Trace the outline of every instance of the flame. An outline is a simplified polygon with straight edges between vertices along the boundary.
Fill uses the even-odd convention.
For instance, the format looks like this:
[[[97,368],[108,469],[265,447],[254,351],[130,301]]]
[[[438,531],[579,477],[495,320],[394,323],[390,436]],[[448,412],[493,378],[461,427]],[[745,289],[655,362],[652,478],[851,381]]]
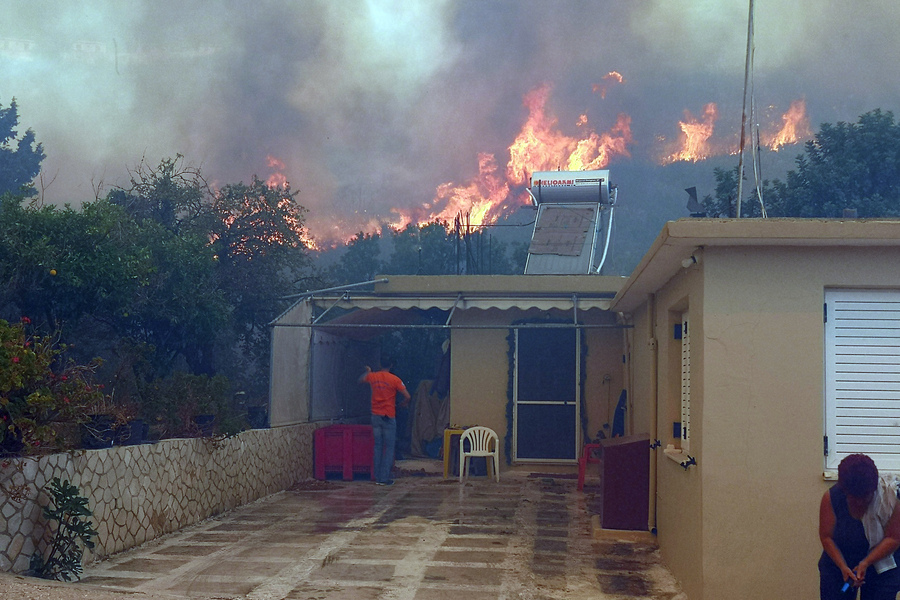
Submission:
[[[783,126],[776,134],[764,137],[764,144],[774,151],[777,151],[786,145],[798,143],[811,135],[809,120],[806,114],[806,107],[805,100],[801,99],[792,102],[787,112],[782,116]]]
[[[704,106],[702,119],[695,118],[689,111],[685,110],[685,120],[678,123],[682,133],[679,135],[680,148],[663,159],[662,164],[668,164],[678,161],[685,161],[696,162],[708,158],[712,153],[710,147],[709,140],[713,133],[715,122],[718,117],[718,111],[715,103],[709,103]]]
[[[624,77],[616,71],[611,71],[601,79],[614,83],[621,84],[625,82]],[[601,99],[605,99],[608,88],[609,87],[607,83],[601,83],[592,85],[592,91],[595,93],[600,93]]]
[[[529,108],[529,115],[521,131],[510,147],[510,160],[507,167],[507,178],[512,185],[526,185],[530,172],[556,169],[576,171],[581,170],[600,169],[607,166],[612,155],[630,156],[627,147],[632,141],[630,128],[631,118],[621,113],[610,132],[601,134],[591,131],[585,139],[569,137],[556,129],[557,119],[546,114],[546,104],[550,90],[546,85],[532,91],[525,96],[524,103]]]
[[[685,111],[685,120],[679,122],[681,132],[676,149],[670,148],[666,150],[660,162],[664,165],[679,161],[697,162],[718,154],[736,154],[738,150],[737,144],[721,142],[717,144],[711,139],[718,113],[715,103],[709,103],[704,108],[703,118],[698,119],[693,117],[689,111]],[[781,118],[782,124],[776,132],[759,133],[764,145],[775,151],[787,145],[798,143],[811,136],[805,101],[801,99],[792,102],[789,109]],[[658,141],[665,143],[665,137],[659,136]]]
[[[385,228],[402,229],[411,224],[420,226],[443,221],[449,228],[459,215],[466,217],[477,228],[494,223],[510,208],[529,203],[524,188],[532,172],[559,170],[574,171],[606,168],[615,156],[629,157],[632,140],[631,117],[620,113],[614,125],[604,132],[591,130],[587,114],[580,114],[574,123],[580,134],[571,137],[558,128],[558,119],[546,109],[552,86],[544,85],[527,93],[522,100],[528,114],[517,136],[509,147],[509,160],[504,169],[493,153],[478,153],[478,174],[465,184],[449,182],[437,186],[432,200],[412,208],[392,208],[389,217],[358,215],[359,219],[346,221],[331,217],[320,237],[326,245],[346,243],[359,231],[382,233]],[[664,148],[660,162],[664,165],[680,161],[698,162],[712,156],[738,152],[735,139],[724,140],[713,137],[718,114],[717,104],[711,102],[704,105],[701,116],[697,117],[685,109],[677,140],[668,143],[664,136],[657,136],[656,143]],[[801,141],[811,135],[805,100],[792,101],[777,132],[759,135],[772,151]],[[266,181],[272,187],[287,187],[284,162],[267,155],[267,164],[274,172]],[[593,91],[605,95],[607,85],[626,82],[620,73],[612,71],[602,78],[604,83],[593,85]],[[308,246],[319,250],[320,245],[307,235]]]
[[[288,181],[286,176],[281,172],[285,170],[285,164],[280,160],[268,154],[266,158],[267,167],[275,172],[270,175],[266,180],[266,184],[270,187],[283,189],[288,187]]]
[[[303,245],[312,250],[321,250],[320,246],[305,225],[301,212],[297,211],[296,201],[290,191],[290,185],[286,177],[281,171],[285,170],[285,162],[267,154],[266,159],[267,167],[277,171],[269,176],[265,183],[270,188],[283,191],[277,201],[277,206],[285,222],[296,234]],[[222,221],[229,228],[239,220],[243,221],[253,227],[258,225],[257,231],[264,231],[266,228],[269,210],[264,199],[247,193],[243,198],[243,206],[223,217]],[[236,255],[253,256],[252,239],[247,238],[238,240],[231,246],[231,252]],[[261,238],[268,243],[281,246],[292,245],[292,241],[282,234],[275,232]],[[216,197],[221,192],[214,186]],[[218,235],[212,235],[211,241],[218,239]]]
[[[457,185],[451,182],[442,184],[437,187],[433,201],[424,208],[432,210],[426,214],[395,210],[398,218],[389,225],[394,228],[401,229],[413,222],[422,225],[437,221],[451,224],[458,214],[468,214],[471,222],[480,225],[493,223],[500,217],[506,207],[505,203],[510,193],[510,188],[498,166],[495,156],[490,153],[478,153],[479,175],[465,185]]]

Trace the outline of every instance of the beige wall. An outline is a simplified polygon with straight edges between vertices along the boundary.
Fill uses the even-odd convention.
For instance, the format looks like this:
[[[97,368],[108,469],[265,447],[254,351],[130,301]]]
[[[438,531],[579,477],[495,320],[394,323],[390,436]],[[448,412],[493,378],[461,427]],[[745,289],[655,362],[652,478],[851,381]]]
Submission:
[[[685,469],[664,455],[662,448],[678,442],[672,438],[672,422],[680,420],[680,343],[673,341],[673,326],[682,311],[689,310],[691,314],[691,333],[692,355],[700,356],[704,345],[701,320],[703,272],[696,268],[680,272],[650,300],[652,306],[643,306],[632,315],[635,325],[632,335],[633,376],[636,402],[653,402],[655,415],[647,413],[650,419],[656,418],[656,430],[651,437],[661,441],[662,447],[654,451],[651,462],[656,465],[656,480],[651,487],[657,496],[651,499],[651,507],[656,506],[655,520],[660,548],[664,560],[676,576],[691,600],[696,599],[702,584],[703,570],[701,561],[703,528],[701,474],[702,465]],[[695,368],[692,372],[691,435],[690,456],[703,456],[703,439],[699,432],[699,424],[703,418],[702,378]],[[654,364],[656,368],[656,382],[648,381]]]
[[[493,428],[500,436],[502,447],[507,431],[506,407],[508,402],[509,354],[508,329],[456,329],[452,331],[451,350],[451,425],[483,425]],[[624,384],[622,329],[585,329],[588,351],[586,359],[585,404],[588,420],[588,435],[593,437],[611,417]],[[466,326],[508,324],[521,319],[546,317],[545,311],[495,310],[481,311],[470,310],[458,312],[454,317],[454,324]],[[617,324],[614,313],[594,310],[578,313],[584,323]],[[550,311],[550,315],[560,318],[571,318],[571,313]],[[604,375],[610,375],[609,383],[603,383]],[[506,465],[505,448],[501,464]]]
[[[622,329],[584,329],[583,334],[587,343],[585,390],[585,407],[588,419],[587,435],[594,440],[602,429],[608,438],[611,434],[616,407],[621,393],[625,386],[625,370],[622,358],[624,351]],[[637,433],[646,433],[648,429],[637,430],[633,428],[630,408],[633,403],[629,402],[629,409],[625,414],[626,434]],[[615,314],[607,313],[603,317],[603,322],[615,323]],[[601,319],[591,319],[593,323]],[[608,423],[609,428],[602,427]]]
[[[818,577],[815,564],[821,551],[817,533],[818,503],[830,483],[824,480],[822,447],[824,390],[823,304],[826,287],[900,287],[900,249],[853,247],[743,247],[706,247],[700,264],[679,272],[655,294],[656,335],[659,341],[657,435],[666,444],[678,403],[671,361],[678,345],[669,343],[671,316],[688,305],[691,316],[692,386],[690,451],[699,464],[686,470],[657,451],[657,524],[662,555],[691,600],[734,599],[781,596],[789,589],[793,597],[816,598]],[[650,317],[646,305],[633,313],[634,372],[651,366],[653,358],[647,339]],[[654,397],[651,389],[635,374],[635,392],[641,400]]]
[[[480,425],[492,428],[500,438],[503,451],[506,432],[507,375],[508,371],[507,339],[508,329],[458,329],[451,332],[451,346],[450,423],[456,426]],[[502,311],[467,311],[454,316],[454,324],[469,325],[486,325],[506,322]],[[501,455],[501,466],[506,465],[506,456],[504,451]]]

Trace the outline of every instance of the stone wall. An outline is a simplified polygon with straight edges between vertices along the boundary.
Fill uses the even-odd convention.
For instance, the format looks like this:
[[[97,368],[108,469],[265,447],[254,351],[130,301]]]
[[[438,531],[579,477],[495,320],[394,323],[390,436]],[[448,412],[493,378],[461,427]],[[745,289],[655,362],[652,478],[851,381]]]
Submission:
[[[281,490],[313,475],[313,432],[318,424],[302,424],[285,427],[251,430],[223,440],[209,438],[164,440],[156,443],[96,450],[84,450],[33,458],[5,460],[0,464],[0,482],[8,491],[23,485],[27,486],[25,501],[19,501],[0,490],[0,571],[24,572],[36,547],[43,548],[46,525],[40,510],[49,498],[41,489],[55,477],[69,480],[88,500],[98,534],[94,550],[86,555],[86,563],[130,548],[157,537]]]

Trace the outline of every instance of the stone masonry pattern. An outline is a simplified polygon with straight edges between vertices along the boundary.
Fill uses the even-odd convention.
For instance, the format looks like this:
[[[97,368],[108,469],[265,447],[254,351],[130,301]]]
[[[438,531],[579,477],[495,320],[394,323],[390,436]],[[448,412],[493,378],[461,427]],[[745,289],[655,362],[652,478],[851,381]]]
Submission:
[[[299,480],[311,477],[313,472],[313,432],[318,424],[303,424],[286,427],[250,430],[229,438],[166,439],[156,443],[95,450],[84,450],[33,458],[7,459],[0,466],[0,482],[8,490],[27,485],[24,502],[0,491],[0,571],[24,573],[36,548],[44,549],[49,533],[40,508],[49,500],[43,489],[54,477],[69,480],[87,498],[98,534],[95,548],[85,556],[86,564],[114,554],[287,488]]]

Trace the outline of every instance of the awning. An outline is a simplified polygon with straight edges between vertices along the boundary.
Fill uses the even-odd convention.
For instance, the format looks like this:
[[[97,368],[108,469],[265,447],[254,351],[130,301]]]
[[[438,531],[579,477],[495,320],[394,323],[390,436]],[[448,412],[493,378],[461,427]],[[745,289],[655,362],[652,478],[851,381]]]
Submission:
[[[558,294],[472,295],[458,294],[454,296],[446,295],[402,295],[380,296],[346,293],[341,296],[321,296],[309,298],[318,307],[327,308],[331,306],[345,310],[354,309],[368,310],[373,309],[388,310],[396,308],[401,310],[414,309],[462,310],[475,309],[486,310],[490,309],[507,310],[513,309],[564,310],[586,310],[593,309],[608,310],[614,294]]]
[[[310,328],[346,337],[365,339],[396,329],[486,329],[539,328],[615,329],[628,327],[617,322],[605,323],[578,323],[578,314],[587,311],[607,311],[613,294],[567,294],[457,295],[452,297],[446,294],[418,295],[376,295],[345,292],[339,295],[329,294],[306,298],[303,302],[313,303],[315,317],[312,322],[275,322],[275,327],[291,327]],[[535,309],[545,312],[553,310],[563,312],[567,318],[545,323],[525,323],[512,325],[506,320],[493,324],[462,325],[453,323],[452,317],[460,311],[477,310],[507,311],[515,309],[525,311]]]

